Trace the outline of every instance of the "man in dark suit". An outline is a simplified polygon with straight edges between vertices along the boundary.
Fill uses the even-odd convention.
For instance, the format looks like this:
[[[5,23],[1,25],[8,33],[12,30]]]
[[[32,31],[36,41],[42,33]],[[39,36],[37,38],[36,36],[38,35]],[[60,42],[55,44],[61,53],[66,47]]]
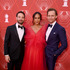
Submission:
[[[67,48],[67,43],[66,32],[64,28],[56,22],[57,16],[57,11],[55,9],[51,8],[49,10],[48,8],[47,14],[47,18],[49,22],[48,27],[46,33],[46,40],[47,44],[45,49],[46,55],[46,61],[48,69],[49,70],[54,70],[54,68],[56,61],[57,57],[63,52],[63,50]],[[59,47],[58,47],[60,42],[61,42],[61,46]]]
[[[22,24],[23,24],[25,19],[25,15],[24,12],[20,11],[16,14],[17,23],[11,26],[8,26],[6,31],[4,43],[4,51],[5,59],[8,64],[8,70],[13,70],[15,65],[15,70],[21,70],[21,65],[23,60],[24,52],[24,47],[25,49],[24,45],[24,41],[25,29]]]

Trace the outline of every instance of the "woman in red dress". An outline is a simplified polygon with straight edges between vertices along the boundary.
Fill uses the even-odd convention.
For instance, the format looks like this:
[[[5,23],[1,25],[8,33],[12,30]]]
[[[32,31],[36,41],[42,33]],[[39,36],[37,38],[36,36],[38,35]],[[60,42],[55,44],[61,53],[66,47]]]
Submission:
[[[26,44],[24,57],[22,65],[21,70],[46,70],[46,66],[45,53],[45,43],[46,45],[45,38],[45,34],[47,26],[45,24],[44,26],[40,25],[41,19],[42,21],[42,16],[39,12],[35,12],[33,15],[33,25],[31,26],[27,26],[26,29],[26,35],[25,36]]]

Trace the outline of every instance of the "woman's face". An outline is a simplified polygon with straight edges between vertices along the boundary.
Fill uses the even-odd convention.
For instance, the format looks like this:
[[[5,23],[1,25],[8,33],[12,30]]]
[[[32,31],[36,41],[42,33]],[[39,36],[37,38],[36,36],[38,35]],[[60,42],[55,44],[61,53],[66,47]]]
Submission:
[[[35,23],[33,24],[39,25],[41,20],[40,19],[40,15],[38,14],[36,14],[33,21]]]

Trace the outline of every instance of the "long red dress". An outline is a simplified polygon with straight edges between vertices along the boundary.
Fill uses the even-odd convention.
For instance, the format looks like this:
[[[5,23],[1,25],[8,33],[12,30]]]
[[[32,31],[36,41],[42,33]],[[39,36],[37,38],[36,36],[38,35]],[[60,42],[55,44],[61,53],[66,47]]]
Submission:
[[[26,35],[25,36],[26,44],[24,58],[22,64],[21,70],[46,70],[46,66],[45,53],[45,44],[46,44],[45,40],[45,36],[46,26],[45,25],[43,26],[42,27],[36,34],[31,27],[32,26],[28,26],[26,29]]]

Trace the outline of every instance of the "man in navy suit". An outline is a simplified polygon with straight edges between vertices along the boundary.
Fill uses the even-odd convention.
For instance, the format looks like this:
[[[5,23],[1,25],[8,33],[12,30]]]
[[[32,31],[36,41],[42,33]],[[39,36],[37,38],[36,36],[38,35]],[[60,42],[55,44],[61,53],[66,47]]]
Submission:
[[[47,44],[45,49],[46,55],[46,61],[48,69],[49,70],[54,70],[55,65],[57,57],[63,52],[63,50],[67,48],[67,43],[66,32],[64,28],[56,22],[57,16],[57,11],[55,9],[51,8],[49,10],[48,8],[47,14],[47,18],[49,22],[48,27],[46,33],[46,40]],[[60,42],[61,42],[61,46],[59,47],[58,47]]]

